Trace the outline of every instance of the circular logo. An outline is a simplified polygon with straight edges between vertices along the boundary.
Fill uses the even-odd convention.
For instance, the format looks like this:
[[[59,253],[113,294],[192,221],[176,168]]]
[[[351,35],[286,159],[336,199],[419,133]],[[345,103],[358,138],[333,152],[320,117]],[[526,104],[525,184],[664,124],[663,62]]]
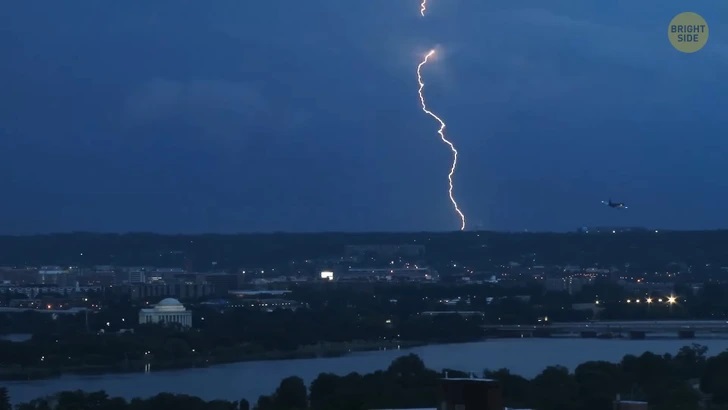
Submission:
[[[684,12],[675,16],[668,25],[668,38],[673,47],[679,51],[685,53],[693,53],[699,51],[706,45],[709,35],[709,29],[707,24],[703,17],[696,13],[692,12]]]

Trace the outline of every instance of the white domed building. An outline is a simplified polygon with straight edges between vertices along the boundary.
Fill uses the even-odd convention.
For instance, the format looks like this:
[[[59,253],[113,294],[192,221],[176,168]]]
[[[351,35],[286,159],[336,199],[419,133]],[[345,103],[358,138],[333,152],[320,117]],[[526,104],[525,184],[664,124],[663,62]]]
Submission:
[[[160,323],[167,324],[176,323],[181,325],[184,327],[192,327],[192,312],[186,309],[182,303],[178,300],[173,298],[166,298],[157,303],[153,308],[147,309],[141,309],[139,315],[139,324],[153,324]]]

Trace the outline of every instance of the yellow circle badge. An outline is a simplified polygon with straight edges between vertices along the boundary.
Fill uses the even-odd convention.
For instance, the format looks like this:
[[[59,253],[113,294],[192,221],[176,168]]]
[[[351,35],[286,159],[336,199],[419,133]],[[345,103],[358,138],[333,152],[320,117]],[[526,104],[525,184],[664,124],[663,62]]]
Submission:
[[[692,12],[683,12],[674,17],[671,21],[668,27],[668,37],[670,42],[675,49],[684,53],[693,53],[699,51],[706,45],[709,35],[709,29],[707,24],[703,17],[696,13]]]

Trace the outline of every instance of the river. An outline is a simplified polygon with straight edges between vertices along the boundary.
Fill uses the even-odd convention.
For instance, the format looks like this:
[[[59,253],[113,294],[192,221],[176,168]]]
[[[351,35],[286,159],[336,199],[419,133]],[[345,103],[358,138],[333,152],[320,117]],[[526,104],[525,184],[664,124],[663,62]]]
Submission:
[[[293,375],[300,376],[308,385],[321,371],[344,375],[351,372],[367,373],[387,368],[394,358],[411,353],[418,354],[429,368],[440,370],[446,368],[481,373],[485,369],[509,368],[511,372],[531,378],[550,365],[562,365],[572,370],[580,363],[591,360],[619,361],[626,354],[640,354],[648,350],[658,354],[675,353],[683,346],[698,343],[709,347],[708,354],[714,355],[728,349],[728,339],[696,339],[690,340],[662,339],[629,340],[617,339],[607,340],[571,338],[529,338],[524,339],[497,339],[465,344],[431,345],[408,349],[354,353],[343,357],[329,358],[247,362],[215,366],[207,368],[132,374],[116,374],[96,376],[65,376],[54,379],[26,382],[6,382],[13,403],[23,402],[59,391],[81,389],[88,391],[105,390],[108,394],[127,398],[152,396],[161,392],[182,393],[201,397],[207,400],[219,399],[234,400],[246,399],[254,405],[260,395],[272,393],[283,378]]]

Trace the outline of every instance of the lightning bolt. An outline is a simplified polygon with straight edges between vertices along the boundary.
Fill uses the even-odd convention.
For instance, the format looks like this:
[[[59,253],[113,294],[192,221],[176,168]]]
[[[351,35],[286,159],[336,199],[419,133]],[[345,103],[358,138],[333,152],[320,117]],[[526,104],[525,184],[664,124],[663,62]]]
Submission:
[[[427,9],[427,0],[422,0],[420,13],[422,14],[420,15],[424,17],[425,13],[425,12]]]
[[[444,130],[446,126],[445,122],[434,113],[427,109],[423,93],[424,85],[425,85],[422,79],[421,70],[423,66],[427,63],[430,57],[434,55],[435,51],[434,49],[426,54],[423,61],[417,66],[417,75],[419,86],[419,94],[422,110],[440,123],[440,127],[438,131],[442,141],[449,146],[453,154],[453,162],[448,176],[449,184],[449,198],[456,212],[459,216],[461,220],[461,226],[460,230],[463,231],[466,225],[466,220],[465,216],[458,206],[453,194],[453,178],[457,165],[458,152],[452,142],[447,139],[444,134]],[[424,5],[426,1],[422,3]]]

